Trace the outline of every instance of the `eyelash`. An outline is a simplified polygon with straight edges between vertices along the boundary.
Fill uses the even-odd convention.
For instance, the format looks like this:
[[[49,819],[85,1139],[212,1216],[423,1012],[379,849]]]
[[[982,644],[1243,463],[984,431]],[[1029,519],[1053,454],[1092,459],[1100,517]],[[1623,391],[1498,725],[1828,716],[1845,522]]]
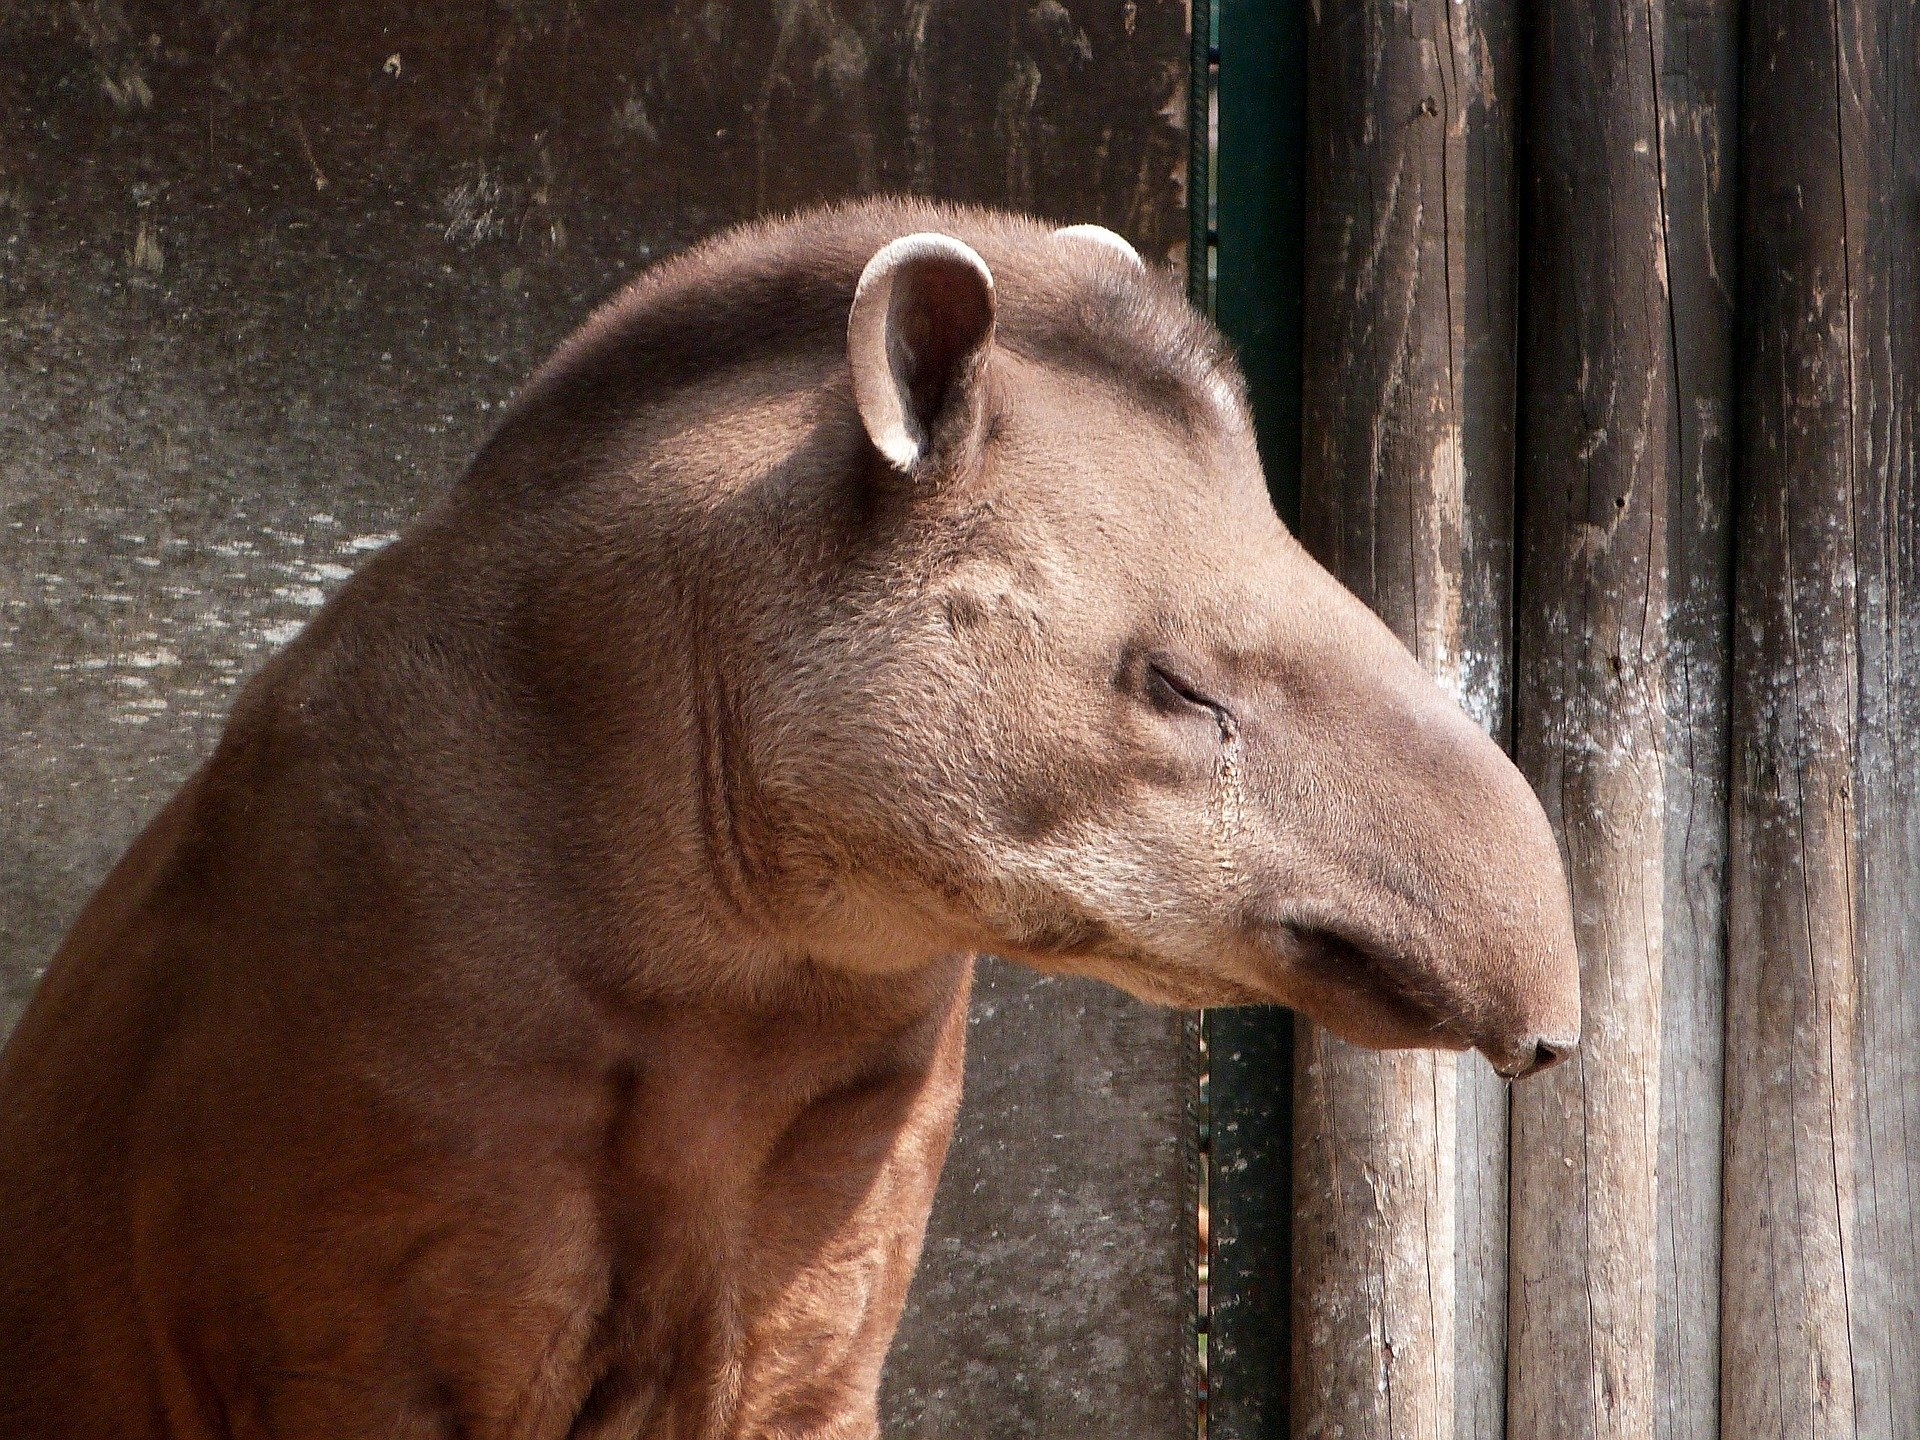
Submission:
[[[1179,702],[1209,711],[1219,725],[1223,739],[1231,739],[1237,732],[1237,726],[1232,715],[1222,706],[1158,663],[1150,660],[1145,664],[1150,692],[1157,690]]]
[[[1159,664],[1149,660],[1146,665],[1150,688],[1157,682],[1158,688],[1181,701],[1217,712],[1220,707]]]

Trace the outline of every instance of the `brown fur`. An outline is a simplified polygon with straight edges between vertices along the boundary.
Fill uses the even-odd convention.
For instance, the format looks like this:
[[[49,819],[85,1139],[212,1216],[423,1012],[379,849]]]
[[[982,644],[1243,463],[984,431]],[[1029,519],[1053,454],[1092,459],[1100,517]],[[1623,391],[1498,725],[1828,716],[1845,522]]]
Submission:
[[[877,1386],[957,1107],[971,953],[989,949],[1180,1005],[1285,1000],[1363,1043],[1477,1045],[1515,1074],[1571,1044],[1579,1020],[1564,883],[1543,816],[1518,775],[1375,620],[1309,559],[1272,516],[1230,360],[1165,279],[1021,218],[878,201],[734,233],[650,273],[563,346],[448,500],[365,568],[243,694],[217,751],[117,866],[68,939],[0,1063],[0,1432],[12,1437],[871,1437]],[[862,270],[887,241],[921,230],[960,237],[992,272],[945,251],[901,262],[848,318]]]

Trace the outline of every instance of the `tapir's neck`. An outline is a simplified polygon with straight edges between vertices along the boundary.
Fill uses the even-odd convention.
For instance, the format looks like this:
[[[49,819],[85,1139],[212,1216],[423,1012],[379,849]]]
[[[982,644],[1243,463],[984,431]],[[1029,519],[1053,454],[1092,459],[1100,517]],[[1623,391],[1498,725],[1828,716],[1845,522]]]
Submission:
[[[310,915],[304,928],[265,911],[235,954],[235,973],[287,973],[288,986],[222,1026],[216,1064],[181,1081],[207,1113],[182,1128],[215,1146],[176,1156],[181,1172],[204,1177],[225,1249],[201,1247],[191,1224],[166,1237],[159,1271],[186,1288],[157,1302],[183,1313],[257,1315],[249,1395],[273,1414],[316,1404],[302,1376],[347,1365],[340,1335],[418,1373],[354,1375],[337,1389],[342,1407],[437,1395],[449,1414],[513,1417],[475,1435],[713,1440],[874,1436],[880,1372],[917,1258],[960,1097],[971,959],[954,955],[894,976],[851,976],[797,965],[755,1005],[570,983],[554,966],[572,938],[513,924],[506,902],[487,918],[450,906],[427,937]],[[206,892],[272,894],[264,872],[285,864],[201,828],[199,843],[222,851],[215,867],[194,861],[194,882]],[[336,1236],[306,1257],[302,1284],[262,1290],[249,1265],[290,1233]],[[380,1408],[327,1412],[323,1434],[399,1433],[428,1428],[420,1415]],[[181,1352],[210,1363],[225,1337],[213,1330],[181,1335]],[[375,1343],[390,1330],[409,1336],[404,1355]],[[376,880],[356,901],[380,909],[388,903]]]
[[[923,1001],[916,1016],[879,1022],[841,1011],[756,1015],[661,1007],[636,1020],[630,1032],[635,1062],[611,1073],[602,1146],[608,1256],[613,1292],[626,1298],[595,1388],[629,1398],[623,1433],[722,1437],[872,1434],[881,1366],[904,1301],[959,1099],[970,964],[957,958],[911,980]]]
[[[294,653],[256,686],[198,787],[167,893],[224,927],[247,895],[245,933],[231,937],[232,976],[286,976],[263,1010],[222,1029],[220,1069],[188,1084],[220,1116],[222,1153],[193,1157],[193,1174],[250,1176],[236,1233],[260,1220],[229,1273],[182,1266],[238,1312],[273,1306],[260,1373],[300,1375],[318,1363],[308,1341],[337,1331],[334,1295],[409,1329],[419,1395],[448,1394],[458,1413],[536,1415],[513,1434],[724,1438],[870,1434],[881,1364],[904,1300],[959,1101],[971,960],[952,954],[869,975],[821,963],[723,895],[710,874],[711,769],[683,705],[607,716],[590,675],[541,715],[505,713],[495,697],[512,688],[487,649],[498,617],[457,630],[425,610],[435,655],[481,652],[469,670],[393,669],[389,655]],[[313,1198],[360,1216],[307,1285],[261,1296],[242,1262],[279,1232],[318,1233],[333,1220],[306,1212]],[[302,1121],[298,1182],[279,1192],[267,1161],[287,1140],[282,1093],[336,1097]],[[398,1416],[343,1414],[330,1433],[398,1433]],[[394,706],[371,731],[353,708],[372,691]],[[221,982],[236,1006],[262,987]]]

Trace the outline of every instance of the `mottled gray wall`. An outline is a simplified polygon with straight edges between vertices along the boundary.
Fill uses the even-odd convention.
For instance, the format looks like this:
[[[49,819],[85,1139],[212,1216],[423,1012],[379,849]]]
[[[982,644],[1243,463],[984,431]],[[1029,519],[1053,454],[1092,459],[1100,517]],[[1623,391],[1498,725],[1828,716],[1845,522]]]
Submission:
[[[212,745],[234,687],[297,628],[351,568],[450,483],[530,366],[624,277],[729,220],[826,196],[897,187],[1113,224],[1155,257],[1184,245],[1185,4],[1164,0],[687,3],[205,4],[29,3],[0,16],[0,1027],[10,1026],[67,925],[129,838]],[[889,1384],[890,1434],[1072,1437],[1190,1433],[1187,1061],[1182,1020],[1101,991],[988,965],[975,1009],[968,1103]]]

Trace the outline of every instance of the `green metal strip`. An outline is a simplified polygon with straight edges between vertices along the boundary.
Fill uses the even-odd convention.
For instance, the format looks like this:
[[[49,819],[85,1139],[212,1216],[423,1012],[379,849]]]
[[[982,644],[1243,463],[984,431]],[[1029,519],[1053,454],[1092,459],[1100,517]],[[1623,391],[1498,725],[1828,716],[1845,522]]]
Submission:
[[[1217,232],[1212,293],[1217,321],[1235,345],[1250,388],[1262,459],[1275,505],[1289,524],[1297,523],[1300,488],[1306,83],[1306,14],[1304,0],[1217,0],[1218,123],[1215,185]],[[1292,1013],[1275,1008],[1215,1010],[1206,1017],[1210,1112],[1209,1425],[1210,1440],[1276,1440],[1289,1434]]]
[[[1217,320],[1237,348],[1249,383],[1269,485],[1283,519],[1297,523],[1301,448],[1303,267],[1305,232],[1306,8],[1303,0],[1218,0],[1219,43],[1217,185],[1218,240],[1215,303]]]
[[[1206,1017],[1210,1102],[1210,1243],[1208,1341],[1209,1440],[1283,1440],[1288,1435],[1290,1304],[1292,1014],[1280,1008],[1211,1010]]]

